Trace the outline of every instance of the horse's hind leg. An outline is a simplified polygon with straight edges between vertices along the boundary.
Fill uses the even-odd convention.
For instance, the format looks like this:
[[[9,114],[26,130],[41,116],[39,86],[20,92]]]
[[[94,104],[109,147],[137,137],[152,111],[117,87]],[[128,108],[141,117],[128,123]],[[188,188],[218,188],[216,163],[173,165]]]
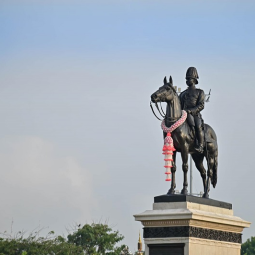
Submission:
[[[196,153],[191,155],[195,163],[196,168],[198,169],[202,178],[204,190],[205,193],[206,190],[206,171],[203,165],[203,163],[204,155],[202,154],[196,154]]]
[[[173,154],[173,161],[172,163],[173,167],[171,168],[172,178],[171,183],[171,187],[168,192],[167,194],[169,194],[167,195],[173,194],[175,193],[176,183],[175,179],[176,165],[176,151],[174,151]]]

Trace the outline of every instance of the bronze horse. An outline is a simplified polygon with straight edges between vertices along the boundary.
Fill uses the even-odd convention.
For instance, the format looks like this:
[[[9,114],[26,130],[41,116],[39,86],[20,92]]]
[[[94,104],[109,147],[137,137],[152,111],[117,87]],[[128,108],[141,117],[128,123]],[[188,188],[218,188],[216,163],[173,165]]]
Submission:
[[[198,170],[199,171],[203,181],[204,191],[203,198],[209,198],[210,184],[211,183],[215,189],[217,182],[218,151],[217,139],[216,135],[213,129],[208,125],[204,123],[204,131],[205,135],[204,150],[203,154],[197,152],[194,148],[196,144],[195,136],[186,120],[184,123],[172,132],[172,136],[175,149],[173,156],[173,166],[171,170],[172,174],[171,188],[169,190],[167,194],[170,195],[175,193],[176,183],[175,179],[176,165],[176,152],[180,152],[182,160],[182,167],[184,175],[183,190],[182,188],[181,194],[188,194],[188,182],[187,178],[188,166],[188,154],[191,154],[192,157]],[[166,126],[169,127],[181,117],[182,113],[181,104],[177,93],[173,86],[172,78],[171,77],[168,83],[165,77],[164,81],[164,85],[151,95],[151,101],[157,105],[158,102],[166,102],[167,104],[165,118],[164,116]],[[206,177],[206,171],[203,165],[204,158],[206,157],[208,168]],[[167,133],[163,132],[165,137]]]

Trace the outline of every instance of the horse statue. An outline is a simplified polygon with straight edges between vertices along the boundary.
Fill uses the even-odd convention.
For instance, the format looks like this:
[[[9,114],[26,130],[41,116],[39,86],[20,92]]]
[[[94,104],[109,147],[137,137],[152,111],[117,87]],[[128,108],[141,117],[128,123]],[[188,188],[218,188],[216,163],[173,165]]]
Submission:
[[[215,189],[217,182],[218,152],[217,138],[215,132],[208,124],[204,124],[204,149],[203,153],[200,153],[195,150],[196,138],[186,119],[184,123],[175,129],[171,134],[175,150],[172,157],[173,160],[171,169],[172,175],[171,187],[167,194],[171,195],[175,194],[176,183],[175,179],[176,165],[176,152],[180,152],[182,160],[182,168],[184,175],[183,190],[182,188],[181,194],[188,195],[188,182],[187,178],[188,166],[188,154],[190,154],[195,163],[196,167],[200,173],[203,183],[204,191],[203,198],[209,198],[210,184],[211,183]],[[180,99],[173,85],[172,77],[171,75],[168,83],[165,77],[164,81],[164,85],[151,95],[151,100],[156,106],[160,113],[160,111],[157,103],[161,102],[165,102],[167,103],[165,115],[161,114],[164,118],[165,126],[169,127],[181,118],[182,114]],[[203,165],[204,158],[206,158],[208,167],[206,176],[206,171]],[[167,135],[163,130],[164,139]],[[157,118],[154,111],[153,112]],[[163,112],[162,106],[161,108]]]

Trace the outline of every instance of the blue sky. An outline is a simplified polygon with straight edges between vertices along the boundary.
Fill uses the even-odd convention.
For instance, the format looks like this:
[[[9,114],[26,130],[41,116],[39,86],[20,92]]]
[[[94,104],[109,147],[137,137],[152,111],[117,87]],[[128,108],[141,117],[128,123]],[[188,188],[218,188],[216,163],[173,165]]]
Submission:
[[[78,222],[90,222],[94,220],[107,219],[126,236],[125,241],[134,251],[141,225],[135,222],[132,215],[151,208],[153,197],[166,192],[169,184],[164,182],[161,153],[162,139],[160,125],[150,112],[149,105],[150,96],[162,83],[164,76],[172,75],[175,84],[185,90],[185,72],[189,66],[196,66],[200,77],[198,86],[207,92],[212,89],[211,101],[202,113],[206,122],[213,126],[218,136],[219,148],[219,180],[217,188],[211,191],[211,198],[232,202],[236,215],[253,222],[255,206],[245,199],[254,193],[253,132],[255,125],[253,116],[255,55],[255,35],[254,31],[255,17],[255,3],[251,1],[109,1],[27,1],[1,0],[0,5],[0,110],[1,126],[0,145],[1,193],[8,191],[6,197],[1,198],[6,210],[0,213],[1,232],[8,229],[13,218],[16,229],[32,229],[39,224],[62,233],[68,225]],[[177,189],[181,190],[182,178],[181,163],[178,157]],[[195,191],[200,192],[202,185],[199,174],[194,172]],[[244,232],[244,240],[254,234],[254,226]]]
[[[25,3],[13,4],[3,0],[1,11],[1,30],[3,37],[1,41],[1,53],[7,56],[37,51],[55,55],[62,54],[85,55],[92,58],[99,55],[110,54],[114,56],[123,55],[133,56],[137,54],[154,54],[163,53],[167,55],[173,52],[180,55],[192,56],[205,54],[216,55],[250,55],[250,51],[254,52],[253,46],[254,42],[253,24],[254,20],[254,3],[245,1],[241,3],[237,1],[160,1],[156,3],[151,1],[146,2],[140,1],[122,1],[105,3],[99,2],[76,3],[72,4],[51,3]]]

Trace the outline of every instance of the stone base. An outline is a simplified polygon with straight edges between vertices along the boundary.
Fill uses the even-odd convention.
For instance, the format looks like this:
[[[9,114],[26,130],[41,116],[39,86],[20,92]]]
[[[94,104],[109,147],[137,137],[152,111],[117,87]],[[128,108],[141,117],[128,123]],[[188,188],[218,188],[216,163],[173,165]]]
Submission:
[[[191,238],[193,237],[189,238],[158,238],[152,239],[154,238],[145,239],[145,255],[163,255],[167,254],[167,255],[171,254],[176,255],[240,255],[241,244],[217,241],[203,239]]]
[[[164,196],[154,197],[153,210],[148,210],[140,214],[134,215],[135,219],[143,224],[144,230],[143,234],[145,246],[145,255],[163,255],[167,254],[180,255],[240,255],[242,239],[241,238],[243,229],[250,226],[250,222],[245,221],[240,218],[233,215],[232,205],[224,202],[196,197],[183,195]]]

